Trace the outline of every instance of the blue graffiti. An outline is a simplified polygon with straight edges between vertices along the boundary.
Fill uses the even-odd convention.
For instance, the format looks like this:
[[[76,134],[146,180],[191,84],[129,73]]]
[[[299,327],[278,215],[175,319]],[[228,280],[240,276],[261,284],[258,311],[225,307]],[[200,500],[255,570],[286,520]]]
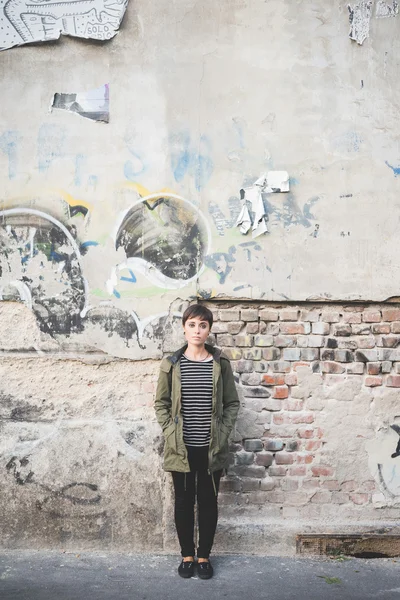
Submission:
[[[119,292],[115,289],[113,291],[114,296],[119,299],[121,296]]]
[[[80,186],[82,183],[82,174],[83,168],[86,162],[86,158],[85,156],[81,154],[77,154],[75,160],[75,175],[74,180],[75,186]]]
[[[210,179],[214,169],[214,164],[211,157],[211,143],[207,136],[202,135],[197,148],[191,142],[190,133],[186,131],[170,136],[171,154],[171,166],[175,179],[178,183],[182,181],[187,174],[193,177],[196,189],[199,191],[205,187]]]
[[[64,154],[65,130],[56,125],[44,124],[39,128],[38,139],[38,167],[40,172],[47,172],[52,163],[58,158],[62,157]]]
[[[0,149],[3,153],[7,155],[8,159],[8,176],[10,180],[15,178],[17,174],[17,145],[20,139],[20,135],[16,131],[10,130],[0,136]]]
[[[391,165],[390,165],[388,161],[385,161],[385,163],[393,172],[395,177],[398,177],[396,176],[400,175],[400,167],[395,167]]]
[[[120,281],[125,281],[129,282],[136,283],[136,278],[132,270],[129,269],[129,271],[130,277],[126,277],[124,276],[120,278],[122,280]]]
[[[135,181],[138,175],[142,174],[145,170],[144,164],[139,156],[135,154],[133,162],[132,160],[126,161],[124,165],[124,174],[125,178],[131,181]]]
[[[90,246],[97,246],[99,245],[98,242],[92,241],[86,241],[81,244],[80,248],[86,248]]]

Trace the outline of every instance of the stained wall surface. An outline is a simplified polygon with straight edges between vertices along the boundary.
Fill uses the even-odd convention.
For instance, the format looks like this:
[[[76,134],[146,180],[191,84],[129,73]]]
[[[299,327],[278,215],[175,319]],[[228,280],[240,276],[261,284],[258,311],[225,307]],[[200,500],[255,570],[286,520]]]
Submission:
[[[398,134],[400,30],[399,3],[362,0],[348,8],[346,2],[279,0],[130,1],[116,37],[105,36],[105,12],[93,10],[101,3],[116,29],[126,3],[71,2],[77,29],[96,40],[68,38],[29,45],[30,39],[56,38],[60,8],[51,0],[28,20],[24,0],[12,1],[13,17],[1,7],[0,76],[3,84],[0,119],[0,363],[1,486],[0,513],[6,523],[5,546],[78,544],[152,550],[173,548],[170,483],[161,470],[162,438],[154,420],[153,399],[159,359],[182,343],[180,316],[192,301],[208,302],[217,317],[213,340],[231,356],[242,397],[241,417],[232,440],[232,476],[222,484],[223,525],[218,542],[220,549],[265,550],[273,545],[267,533],[277,526],[276,551],[290,551],[300,516],[303,530],[334,516],[341,524],[390,522],[400,498],[395,450],[387,454],[397,439],[398,335],[398,271],[396,247],[400,161]],[[12,21],[19,18],[32,37],[23,41]],[[285,522],[288,538],[282,543],[281,524]],[[349,452],[337,457],[346,438]],[[310,440],[299,431],[311,425]],[[93,29],[78,28],[80,17]]]

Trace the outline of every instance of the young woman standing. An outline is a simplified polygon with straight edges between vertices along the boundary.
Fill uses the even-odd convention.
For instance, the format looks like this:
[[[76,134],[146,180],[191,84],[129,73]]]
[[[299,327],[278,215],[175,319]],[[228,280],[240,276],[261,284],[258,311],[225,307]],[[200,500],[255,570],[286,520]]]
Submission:
[[[161,363],[155,402],[156,416],[163,431],[165,440],[164,457],[164,469],[172,473],[175,496],[175,521],[182,557],[178,572],[181,577],[188,578],[194,574],[195,564],[194,523],[194,507],[197,496],[198,522],[197,574],[201,579],[210,579],[214,573],[209,559],[217,523],[218,511],[217,497],[220,479],[228,457],[228,437],[235,423],[239,407],[239,401],[229,360],[220,350],[205,343],[211,329],[213,320],[212,311],[201,305],[191,305],[184,313],[182,321],[187,344]]]

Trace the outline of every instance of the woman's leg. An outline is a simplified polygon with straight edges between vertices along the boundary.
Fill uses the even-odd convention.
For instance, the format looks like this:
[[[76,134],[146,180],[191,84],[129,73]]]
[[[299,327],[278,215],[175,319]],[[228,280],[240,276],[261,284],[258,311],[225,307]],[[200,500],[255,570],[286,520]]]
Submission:
[[[182,555],[184,557],[194,556],[195,552],[194,541],[194,513],[195,491],[195,474],[191,472],[189,473],[171,472],[173,480],[175,495],[175,522]]]
[[[208,559],[213,543],[217,524],[218,514],[218,505],[217,498],[222,470],[216,471],[211,474],[208,471],[208,447],[199,459],[202,463],[197,465],[197,491],[199,542],[196,556],[200,559]]]

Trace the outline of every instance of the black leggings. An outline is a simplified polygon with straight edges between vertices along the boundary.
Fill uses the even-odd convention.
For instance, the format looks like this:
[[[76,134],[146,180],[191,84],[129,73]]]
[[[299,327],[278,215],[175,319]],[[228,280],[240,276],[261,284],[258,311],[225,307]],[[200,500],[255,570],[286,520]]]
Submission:
[[[172,472],[173,481],[175,492],[175,522],[182,556],[195,556],[194,533],[194,506],[197,493],[199,541],[197,553],[197,558],[208,558],[213,544],[218,515],[218,508],[217,497],[222,470],[215,471],[210,475],[208,471],[208,447],[187,447],[190,469],[190,473]]]

